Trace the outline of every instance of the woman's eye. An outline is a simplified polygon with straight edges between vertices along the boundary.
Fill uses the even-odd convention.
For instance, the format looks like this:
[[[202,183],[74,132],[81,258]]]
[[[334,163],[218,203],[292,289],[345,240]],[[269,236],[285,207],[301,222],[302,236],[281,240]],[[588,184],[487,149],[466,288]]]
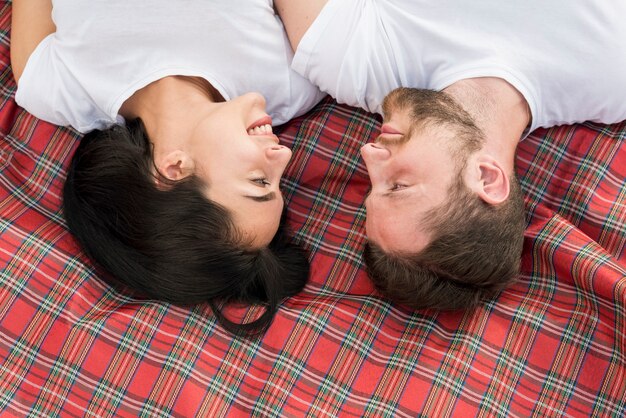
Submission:
[[[270,182],[265,178],[255,178],[257,179],[253,179],[252,181],[262,186],[266,186],[270,185]]]

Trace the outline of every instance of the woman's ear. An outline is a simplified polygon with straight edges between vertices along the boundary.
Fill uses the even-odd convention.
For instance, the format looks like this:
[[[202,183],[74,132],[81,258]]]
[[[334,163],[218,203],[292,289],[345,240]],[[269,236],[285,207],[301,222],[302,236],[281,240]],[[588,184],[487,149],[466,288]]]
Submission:
[[[474,162],[475,166],[473,172],[474,179],[470,179],[470,187],[482,200],[491,205],[497,205],[507,200],[510,192],[510,182],[509,177],[499,162],[494,158],[490,156],[482,156]]]
[[[178,181],[192,174],[193,174],[195,167],[193,159],[186,153],[179,150],[175,150],[161,157],[159,161],[155,161],[156,166],[160,174],[167,179],[173,181]]]

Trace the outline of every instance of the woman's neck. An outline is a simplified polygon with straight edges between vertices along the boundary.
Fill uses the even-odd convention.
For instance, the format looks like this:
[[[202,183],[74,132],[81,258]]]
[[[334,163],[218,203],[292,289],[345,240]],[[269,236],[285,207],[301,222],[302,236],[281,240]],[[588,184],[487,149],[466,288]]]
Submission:
[[[205,80],[197,77],[177,76],[168,76],[153,82],[138,90],[125,101],[120,110],[120,114],[126,119],[141,118],[145,125],[157,125],[179,113],[185,114],[187,109],[194,106],[199,102],[219,102],[224,100],[218,91]]]
[[[183,137],[182,132],[191,125],[190,117],[195,114],[198,107],[224,100],[217,90],[210,85],[206,80],[197,77],[177,76],[168,76],[155,81],[135,92],[130,98],[125,101],[120,110],[120,114],[126,119],[141,118],[149,138],[155,144]]]

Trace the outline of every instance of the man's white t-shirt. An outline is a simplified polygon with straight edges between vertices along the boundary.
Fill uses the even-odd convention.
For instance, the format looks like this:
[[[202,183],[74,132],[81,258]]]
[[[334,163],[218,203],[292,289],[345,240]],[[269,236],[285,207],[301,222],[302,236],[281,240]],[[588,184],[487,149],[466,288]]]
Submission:
[[[532,129],[586,121],[612,123],[626,120],[626,0],[536,0],[516,1],[482,0],[330,0],[300,42],[291,67],[343,103],[380,113],[382,100],[393,89],[401,86],[440,90],[461,79],[487,76],[503,78],[519,90],[527,100],[532,113]]]
[[[18,85],[16,96],[17,103],[39,118],[60,125],[70,125],[83,132],[124,121],[118,113],[124,101],[139,89],[156,80],[169,75],[203,76],[227,100],[248,92],[259,92],[266,98],[268,112],[277,125],[306,112],[325,95],[308,81],[289,68],[293,55],[281,22],[274,13],[272,0],[149,0],[53,0],[52,16],[57,31],[45,38],[30,56]]]

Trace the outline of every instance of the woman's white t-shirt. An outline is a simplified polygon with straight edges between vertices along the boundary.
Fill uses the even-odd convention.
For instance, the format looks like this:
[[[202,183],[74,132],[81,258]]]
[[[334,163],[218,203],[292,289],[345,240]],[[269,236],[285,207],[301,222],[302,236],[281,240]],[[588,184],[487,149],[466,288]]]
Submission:
[[[329,0],[300,42],[291,67],[341,102],[381,114],[382,99],[396,87],[412,87],[440,90],[461,79],[487,76],[503,78],[519,90],[528,101],[532,114],[532,129],[586,121],[612,123],[626,120],[626,0],[528,0],[524,1],[472,0]]]
[[[272,0],[53,0],[52,16],[57,31],[46,37],[30,56],[19,82],[16,97],[17,103],[39,118],[60,125],[70,125],[83,132],[124,121],[118,113],[124,101],[139,89],[156,80],[169,75],[201,76],[210,82],[227,100],[248,92],[259,92],[266,98],[268,112],[276,125],[283,123],[313,107],[324,95],[308,81],[289,68],[293,55],[281,22],[274,12]]]

